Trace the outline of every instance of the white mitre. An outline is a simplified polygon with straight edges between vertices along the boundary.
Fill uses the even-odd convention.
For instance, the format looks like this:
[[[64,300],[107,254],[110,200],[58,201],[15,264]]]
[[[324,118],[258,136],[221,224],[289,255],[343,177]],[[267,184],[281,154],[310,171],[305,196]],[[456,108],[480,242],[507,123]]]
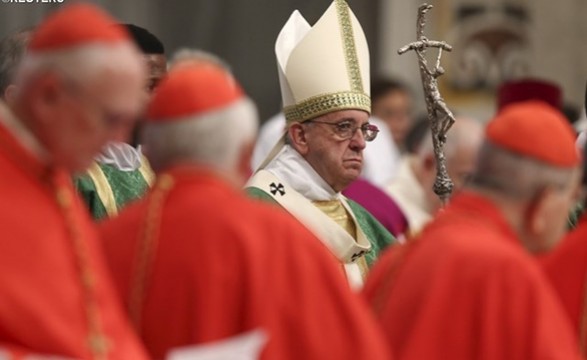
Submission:
[[[312,28],[298,10],[294,11],[280,32],[276,41],[275,48],[284,112],[288,127],[293,123],[306,121],[334,111],[352,109],[363,110],[371,114],[370,87],[369,52],[367,43],[362,27],[344,0],[335,0]],[[283,136],[260,167],[264,168],[283,147],[285,136]]]

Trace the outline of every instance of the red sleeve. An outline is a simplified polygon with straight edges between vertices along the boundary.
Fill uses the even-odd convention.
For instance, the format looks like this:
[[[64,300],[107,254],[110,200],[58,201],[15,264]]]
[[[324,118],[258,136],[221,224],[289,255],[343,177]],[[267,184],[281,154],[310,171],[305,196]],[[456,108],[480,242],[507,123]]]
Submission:
[[[584,311],[585,291],[585,286],[587,279],[587,218],[583,218],[578,227],[564,238],[558,248],[541,260],[541,263],[547,276],[554,288],[566,312],[570,318],[577,334],[580,334],[581,323]]]
[[[128,208],[119,216],[99,223],[99,240],[104,251],[104,255],[108,269],[111,275],[117,295],[126,308],[130,284],[131,271],[134,264],[135,252],[138,240],[138,231],[144,228],[144,224],[140,224],[142,217],[140,216],[143,211],[144,207],[142,202]]]
[[[281,323],[275,323],[272,330],[279,334],[276,341],[269,346],[265,355],[269,359],[305,359],[310,354],[313,359],[391,359],[378,324],[362,299],[352,292],[344,276],[340,265],[316,237],[294,220],[284,216],[283,227],[279,232],[284,241],[274,241],[270,262],[266,268],[272,271],[267,281],[271,284],[273,303],[282,309]],[[298,339],[298,343],[291,343],[291,339]],[[287,353],[280,352],[287,349]]]

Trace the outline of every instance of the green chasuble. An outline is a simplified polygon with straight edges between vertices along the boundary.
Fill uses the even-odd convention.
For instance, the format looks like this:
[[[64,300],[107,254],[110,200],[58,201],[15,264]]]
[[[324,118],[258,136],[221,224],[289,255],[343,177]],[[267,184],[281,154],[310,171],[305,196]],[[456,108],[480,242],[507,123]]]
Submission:
[[[125,205],[141,197],[148,189],[154,178],[153,172],[147,162],[143,161],[140,168],[132,171],[122,171],[111,165],[96,162],[82,175],[76,177],[75,182],[76,187],[83,200],[87,205],[94,219],[99,220],[116,215]]]
[[[383,250],[388,246],[396,242],[395,241],[394,237],[365,209],[357,203],[349,199],[347,201],[359,225],[368,239],[371,245],[371,250],[365,256],[368,265],[371,266],[375,261]],[[268,193],[256,187],[248,187],[245,191],[252,197],[279,205]]]

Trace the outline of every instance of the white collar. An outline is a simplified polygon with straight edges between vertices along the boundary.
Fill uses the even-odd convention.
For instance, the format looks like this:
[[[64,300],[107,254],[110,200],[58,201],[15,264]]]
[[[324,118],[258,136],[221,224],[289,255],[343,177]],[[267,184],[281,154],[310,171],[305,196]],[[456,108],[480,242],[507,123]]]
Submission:
[[[49,163],[49,153],[28,128],[19,120],[8,106],[4,102],[0,101],[0,124],[4,125],[8,130],[18,141],[21,145],[40,161],[46,164]]]
[[[121,142],[109,142],[95,158],[97,162],[113,166],[117,169],[123,171],[128,172],[136,170],[140,168],[142,160],[142,155],[140,148],[136,148],[128,144]]]
[[[317,201],[334,200],[340,198],[340,193],[333,190],[326,182],[298,152],[289,145],[285,145],[275,158],[267,165],[265,169],[286,183],[306,198],[312,201]]]

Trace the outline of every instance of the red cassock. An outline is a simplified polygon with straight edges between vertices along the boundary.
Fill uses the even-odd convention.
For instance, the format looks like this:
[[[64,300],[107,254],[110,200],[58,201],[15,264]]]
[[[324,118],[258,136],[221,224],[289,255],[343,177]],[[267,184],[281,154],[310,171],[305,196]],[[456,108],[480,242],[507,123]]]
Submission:
[[[195,167],[177,167],[161,175],[150,194],[140,202],[130,207],[118,217],[103,224],[101,229],[109,263],[119,290],[127,305],[147,348],[155,359],[162,359],[171,348],[204,343],[236,335],[252,329],[263,329],[269,338],[262,359],[389,359],[384,341],[377,324],[361,299],[351,292],[335,260],[318,240],[296,221],[276,207],[249,199],[217,176]]]
[[[548,277],[551,281],[560,298],[561,301],[568,314],[579,337],[582,349],[585,350],[585,346],[587,341],[587,315],[586,311],[587,300],[586,296],[587,266],[587,215],[583,215],[574,231],[570,232],[562,241],[558,248],[546,257],[542,259],[542,263]]]
[[[537,264],[523,249],[511,228],[495,206],[481,196],[466,192],[455,197],[447,208],[413,242],[386,253],[372,271],[365,288],[364,293],[378,315],[396,359],[430,360],[439,359],[463,360],[468,359],[486,360],[579,359],[579,350],[569,322],[557,298]]]
[[[17,139],[4,125],[0,125],[0,227],[2,231],[0,238],[0,344],[5,343],[37,353],[81,359],[146,359],[145,352],[133,333],[115,294],[98,241],[97,234],[84,207],[77,197],[68,174],[61,170],[42,165]]]
[[[40,354],[36,351],[34,351],[10,344],[0,342],[0,359],[5,360],[66,360],[66,358],[61,357],[57,357],[54,355]],[[73,360],[75,359],[67,358],[67,360]]]

